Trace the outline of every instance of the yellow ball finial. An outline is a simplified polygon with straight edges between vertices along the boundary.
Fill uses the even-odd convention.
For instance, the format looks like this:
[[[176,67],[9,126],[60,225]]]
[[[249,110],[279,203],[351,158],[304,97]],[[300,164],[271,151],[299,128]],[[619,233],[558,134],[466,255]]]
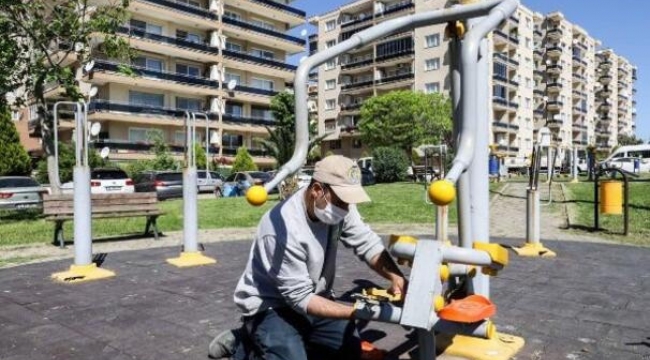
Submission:
[[[454,184],[448,180],[438,180],[431,184],[428,190],[428,195],[430,200],[435,204],[439,206],[445,206],[450,204],[454,200],[456,196],[456,192]]]
[[[268,194],[266,190],[263,186],[257,185],[250,187],[246,193],[246,198],[249,203],[254,206],[261,206],[266,202],[268,198]]]

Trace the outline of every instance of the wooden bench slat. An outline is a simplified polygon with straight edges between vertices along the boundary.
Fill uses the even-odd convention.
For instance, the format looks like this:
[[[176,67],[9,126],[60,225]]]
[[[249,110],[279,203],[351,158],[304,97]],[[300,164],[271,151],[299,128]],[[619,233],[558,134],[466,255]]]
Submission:
[[[97,207],[97,206],[92,207],[92,214],[112,212],[114,213],[125,212],[137,212],[158,211],[158,208],[156,204],[147,204],[143,205],[129,205],[101,206]],[[74,214],[74,207],[72,206],[62,208],[43,208],[43,215],[62,214]]]
[[[137,192],[133,193],[122,193],[100,194],[91,194],[91,199],[100,199],[123,198],[146,198],[157,197],[156,192]],[[73,199],[74,195],[72,194],[61,194],[57,195],[49,194],[45,194],[43,198],[45,200],[64,200]]]
[[[118,218],[132,217],[151,216],[158,216],[166,214],[161,211],[151,211],[149,212],[136,212],[114,213],[103,213],[93,214],[92,218],[95,219]],[[47,217],[45,220],[50,221],[60,221],[73,220],[74,216],[70,214],[55,214]]]
[[[146,198],[140,199],[127,198],[123,199],[117,199],[95,200],[91,200],[91,206],[120,205],[134,205],[143,204],[141,205],[155,204],[158,202],[156,198]],[[69,206],[74,203],[74,201],[68,200],[51,200],[43,202],[43,208],[64,208]]]

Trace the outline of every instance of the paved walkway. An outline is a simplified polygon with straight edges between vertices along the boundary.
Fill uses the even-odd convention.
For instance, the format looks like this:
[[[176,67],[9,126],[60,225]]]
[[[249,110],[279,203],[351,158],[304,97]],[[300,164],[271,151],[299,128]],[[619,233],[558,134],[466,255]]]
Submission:
[[[164,259],[179,256],[179,242],[176,234],[156,244],[169,246],[123,251],[113,244],[99,243],[94,252],[109,251],[102,267],[118,272],[118,276],[107,280],[75,285],[56,284],[49,280],[49,274],[68,268],[70,259],[38,263],[0,270],[0,359],[12,360],[23,359],[139,359],[206,359],[208,341],[221,330],[237,325],[238,317],[232,301],[232,291],[245,263],[251,242],[228,240],[250,237],[250,230],[224,231],[201,233],[206,255],[218,259],[217,265],[180,270],[165,263]],[[499,308],[495,321],[500,331],[525,337],[527,344],[516,359],[650,359],[650,271],[650,249],[597,243],[588,238],[568,237],[559,229],[563,218],[544,213],[542,238],[547,246],[559,253],[555,259],[527,259],[511,256],[511,264],[492,281],[493,300]],[[513,245],[522,243],[525,231],[523,198],[519,195],[526,185],[512,183],[491,204],[491,221],[497,242]],[[390,351],[389,358],[410,358],[415,346],[408,331],[398,326],[372,323],[362,330],[363,336]],[[339,254],[336,290],[342,296],[375,282],[380,285],[387,285],[348,252],[342,249]],[[379,233],[431,234],[427,226],[413,227],[409,225],[398,228],[391,226],[375,227]],[[61,251],[49,246],[51,252]]]

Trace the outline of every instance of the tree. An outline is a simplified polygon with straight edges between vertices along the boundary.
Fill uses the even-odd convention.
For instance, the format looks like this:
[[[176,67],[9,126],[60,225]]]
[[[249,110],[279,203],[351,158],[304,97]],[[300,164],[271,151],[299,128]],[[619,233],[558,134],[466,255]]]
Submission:
[[[636,145],[643,144],[643,140],[638,138],[634,135],[631,135],[619,134],[617,140],[618,140],[618,144],[619,146],[632,145]]]
[[[194,148],[196,156],[196,165],[197,169],[206,169],[207,159],[205,148],[202,144],[198,143],[194,143]]]
[[[31,167],[31,163],[30,158],[26,151],[20,142],[19,136],[15,126],[11,118],[11,113],[9,108],[4,101],[0,101],[0,176],[9,175],[24,175],[29,174]]]
[[[288,162],[291,158],[294,152],[295,146],[295,95],[289,92],[281,92],[272,98],[270,107],[275,121],[274,128],[266,127],[269,137],[268,139],[258,139],[266,152],[276,160],[276,165],[279,166]],[[315,123],[310,122],[309,127],[309,133],[310,141],[308,151],[313,156],[312,152],[320,143],[327,134],[317,136],[317,128]]]
[[[236,156],[234,161],[232,165],[232,172],[247,171],[254,171],[258,170],[257,165],[255,164],[246,147],[243,146],[238,148]]]
[[[59,164],[59,175],[62,184],[73,180],[73,172],[76,162],[75,155],[74,144],[70,144],[59,142],[58,150]],[[95,149],[89,151],[89,165],[91,169],[112,166],[106,160],[101,158],[101,157]],[[44,159],[37,164],[37,172],[36,177],[39,182],[44,183],[48,183],[49,179],[48,174],[48,161]]]
[[[373,148],[390,144],[403,150],[405,154],[410,155],[412,147],[427,143],[432,144],[439,144],[449,142],[452,126],[452,112],[450,99],[438,93],[427,94],[403,90],[389,93],[371,98],[365,101],[361,109],[361,119],[358,125],[362,139],[369,147]]]
[[[127,8],[129,4],[128,0],[114,0],[108,4],[98,5],[94,3],[90,5],[88,0],[41,0],[19,1],[0,1],[0,30],[3,34],[0,41],[0,94],[3,99],[10,91],[15,95],[17,105],[25,103],[28,99],[32,99],[37,103],[43,149],[47,157],[49,182],[55,194],[60,192],[58,186],[59,174],[55,172],[54,143],[52,131],[52,118],[45,99],[45,85],[49,83],[58,83],[65,91],[66,97],[70,100],[80,100],[84,96],[79,86],[79,82],[83,76],[83,65],[98,52],[117,60],[123,60],[131,58],[131,51],[127,40],[117,35],[116,31],[128,18]],[[73,55],[77,60],[73,66],[68,66],[66,62]]]
[[[377,182],[381,182],[385,183],[405,180],[406,177],[409,161],[407,157],[402,150],[395,147],[376,147],[373,152],[373,171],[375,174]]]

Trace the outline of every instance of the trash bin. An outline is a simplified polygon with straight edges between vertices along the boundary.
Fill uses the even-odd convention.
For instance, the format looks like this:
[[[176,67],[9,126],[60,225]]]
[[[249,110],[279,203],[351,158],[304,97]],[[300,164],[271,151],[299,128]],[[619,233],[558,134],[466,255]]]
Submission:
[[[600,213],[607,215],[619,215],[623,213],[623,183],[620,181],[615,181],[611,180],[601,182],[600,187]]]

